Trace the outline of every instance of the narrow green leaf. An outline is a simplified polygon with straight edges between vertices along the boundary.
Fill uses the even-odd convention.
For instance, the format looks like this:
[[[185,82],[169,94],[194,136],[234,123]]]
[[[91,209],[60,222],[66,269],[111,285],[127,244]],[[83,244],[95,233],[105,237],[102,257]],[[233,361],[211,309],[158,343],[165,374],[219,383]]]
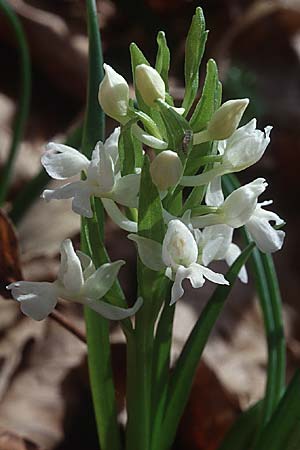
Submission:
[[[156,59],[155,68],[161,76],[165,84],[166,90],[168,93],[169,89],[168,80],[168,76],[170,65],[170,52],[167,43],[166,37],[164,32],[160,31],[157,36],[157,38],[158,50]]]
[[[195,99],[197,93],[199,81],[199,70],[205,47],[208,32],[205,29],[205,19],[201,8],[197,7],[190,27],[186,41],[185,50],[185,94],[182,106],[185,108],[185,116],[187,115]]]
[[[17,155],[18,149],[23,136],[29,111],[30,98],[31,94],[31,70],[30,57],[27,43],[22,26],[16,14],[7,1],[3,0],[0,0],[0,11],[2,10],[14,32],[17,41],[20,58],[20,87],[19,102],[13,126],[12,140],[7,161],[2,169],[0,184],[0,206],[4,202],[8,191],[15,159]]]
[[[223,441],[218,450],[243,450],[250,449],[251,444],[253,441],[253,437],[257,432],[259,425],[262,403],[262,401],[260,401],[242,413],[237,419],[226,435]]]
[[[89,69],[87,99],[87,103],[83,133],[83,142],[82,151],[89,159],[97,141],[104,140],[104,114],[98,102],[98,93],[99,85],[103,77],[103,61],[101,41],[98,18],[95,0],[87,0],[87,16],[89,43]]]
[[[191,129],[189,123],[171,107],[163,101],[157,101],[160,109],[161,115],[165,125],[167,133],[168,139],[168,148],[178,153],[179,156],[184,165],[186,161],[192,148],[192,140]],[[190,136],[190,139],[186,139]],[[187,142],[187,145],[184,143]]]
[[[220,106],[222,93],[221,84],[218,79],[218,72],[216,63],[212,60],[209,60],[207,66],[207,72],[202,94],[201,98],[197,105],[193,115],[190,121],[190,125],[194,131],[198,131],[206,126],[215,110]],[[193,147],[186,164],[185,175],[194,175],[199,169],[202,158],[211,155],[213,150],[212,142],[207,142]],[[193,188],[186,201],[184,207],[183,212],[201,204],[205,193],[206,186],[198,186]],[[213,165],[208,164],[204,167],[203,172],[209,170]]]
[[[194,132],[198,132],[205,129],[212,116],[212,115],[219,105],[220,91],[220,85],[218,77],[218,70],[216,62],[212,59],[210,59],[207,64],[206,76],[203,88],[201,97],[199,101],[196,106],[192,116],[190,120],[191,127]]]
[[[298,450],[300,447],[300,429],[299,425],[300,421],[300,404],[299,400],[300,396],[300,373],[297,371],[287,389],[270,420],[263,431],[259,440],[253,450],[263,450],[267,449],[278,450]]]
[[[202,353],[212,330],[222,310],[241,268],[246,262],[250,255],[254,247],[254,243],[250,243],[230,268],[226,275],[226,279],[230,282],[230,286],[218,286],[201,314],[190,335],[177,362],[171,379],[166,412],[161,435],[163,441],[161,447],[162,450],[166,450],[170,448],[176,434],[177,427],[189,397],[192,385],[192,381],[196,372]]]
[[[121,169],[121,172],[123,176],[134,173],[135,167],[135,143],[134,138],[131,131],[131,127],[126,127],[125,125],[122,129],[119,141],[119,153]]]
[[[155,185],[153,184],[149,168],[150,166],[148,157],[145,155],[141,178],[139,202],[138,232],[141,236],[161,242],[162,242],[165,232],[165,228],[162,211],[162,206],[158,191]]]

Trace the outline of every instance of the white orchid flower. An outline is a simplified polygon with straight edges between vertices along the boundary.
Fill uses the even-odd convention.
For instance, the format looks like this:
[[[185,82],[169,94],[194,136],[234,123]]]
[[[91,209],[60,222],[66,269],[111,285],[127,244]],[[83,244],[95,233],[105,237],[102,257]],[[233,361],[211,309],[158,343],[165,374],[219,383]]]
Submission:
[[[216,177],[229,173],[239,172],[256,163],[263,155],[270,141],[270,133],[273,127],[267,126],[263,131],[256,129],[256,119],[252,119],[249,123],[235,131],[227,140],[223,140],[218,143],[218,151],[221,156],[222,154],[222,161],[214,164],[213,168],[199,175],[182,177],[180,184],[184,186],[195,186],[204,185],[210,182]]]
[[[183,295],[184,291],[182,283],[185,278],[188,278],[194,288],[202,287],[206,279],[218,284],[229,284],[222,274],[216,273],[204,266],[198,263],[198,247],[195,238],[190,230],[181,220],[176,219],[169,222],[167,231],[162,244],[152,240],[133,234],[128,235],[129,239],[133,240],[137,244],[139,256],[144,265],[155,271],[165,270],[165,275],[169,278],[174,281],[171,293],[171,298],[170,305],[176,302]]]
[[[225,223],[233,228],[237,228],[244,225],[259,249],[265,253],[272,253],[281,249],[284,241],[285,231],[274,229],[270,222],[274,222],[277,226],[285,223],[276,213],[263,209],[263,207],[272,204],[272,201],[266,201],[261,203],[257,203],[257,196],[264,191],[267,185],[264,179],[258,179],[232,192],[225,201],[221,186],[221,177],[216,177],[208,186],[205,199],[207,205],[219,208],[217,213],[191,218],[192,225],[201,227],[218,223]],[[231,247],[232,255],[237,254],[237,248]],[[229,259],[232,259],[229,253]]]
[[[86,176],[85,180],[75,181],[53,190],[45,190],[41,196],[48,201],[55,199],[64,199],[73,198],[72,207],[73,211],[85,217],[93,217],[90,199],[91,195],[105,199],[109,199],[122,205],[130,207],[136,207],[138,202],[138,196],[140,179],[140,175],[136,174],[131,174],[121,177],[118,148],[118,143],[120,132],[120,128],[116,128],[104,144],[102,142],[98,142],[93,152],[91,161],[75,149],[64,145],[50,143],[47,147],[46,151],[41,160],[45,169],[50,176],[56,179],[66,179],[74,175],[84,172]],[[122,218],[123,222],[125,218],[115,204],[113,208],[109,201],[107,208],[108,214],[115,212],[115,216],[111,216],[113,220]],[[136,224],[133,222],[129,227],[129,231],[136,231]]]
[[[246,223],[251,217],[257,205],[258,196],[263,193],[267,186],[265,179],[259,178],[235,190],[227,197],[222,205],[218,207],[218,209],[216,213],[209,214],[192,218],[191,221],[194,228],[200,228],[217,224],[225,224],[234,228],[238,228],[246,224]]]
[[[79,251],[75,252],[70,239],[66,239],[61,246],[61,261],[57,279],[53,282],[34,282],[20,281],[9,284],[6,288],[12,291],[12,295],[21,305],[21,309],[24,314],[38,321],[43,319],[49,315],[54,309],[57,303],[59,297],[88,306],[95,311],[104,317],[111,320],[122,320],[136,313],[143,301],[139,298],[133,307],[128,309],[115,306],[100,300],[110,289],[115,281],[121,266],[126,263],[122,260],[111,263],[104,264],[96,270],[89,256]]]
[[[212,261],[225,260],[229,267],[232,265],[241,253],[240,248],[232,242],[234,228],[227,225],[213,225],[204,228],[202,231],[196,229],[194,232],[195,238],[197,242],[199,254],[198,260],[200,260],[205,266],[209,265]],[[242,282],[247,283],[248,279],[246,269],[244,265],[240,271],[238,276]]]
[[[257,246],[262,252],[267,253],[274,253],[282,248],[285,236],[285,232],[282,230],[278,230],[274,229],[270,222],[275,222],[275,225],[282,225],[285,223],[276,213],[263,209],[262,207],[274,203],[271,201],[264,201],[266,202],[259,203],[255,209],[251,217],[245,225],[247,230],[255,242]]]

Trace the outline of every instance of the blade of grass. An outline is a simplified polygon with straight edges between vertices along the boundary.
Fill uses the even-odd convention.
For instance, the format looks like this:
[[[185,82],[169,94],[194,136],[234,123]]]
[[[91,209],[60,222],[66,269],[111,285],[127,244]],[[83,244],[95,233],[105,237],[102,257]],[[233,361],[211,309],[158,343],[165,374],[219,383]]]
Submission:
[[[264,429],[259,440],[258,441],[253,450],[263,450],[267,449],[278,450],[298,450],[300,445],[300,430],[299,426],[300,416],[300,404],[299,400],[300,390],[300,375],[298,370],[289,385],[284,395],[280,401],[275,411],[270,420]]]
[[[0,190],[0,206],[2,205],[6,198],[12,174],[13,167],[17,154],[19,146],[23,136],[29,111],[30,98],[31,94],[31,70],[30,57],[26,39],[22,26],[17,16],[6,0],[0,0],[0,9],[4,13],[14,32],[18,45],[20,57],[20,90],[18,107],[14,122],[13,129],[12,140],[7,161],[1,173]]]
[[[252,442],[253,441],[253,437],[256,433],[259,425],[259,421],[261,413],[262,401],[260,401],[254,405],[240,415],[235,422],[226,435],[223,441],[218,450],[244,450],[249,449]]]

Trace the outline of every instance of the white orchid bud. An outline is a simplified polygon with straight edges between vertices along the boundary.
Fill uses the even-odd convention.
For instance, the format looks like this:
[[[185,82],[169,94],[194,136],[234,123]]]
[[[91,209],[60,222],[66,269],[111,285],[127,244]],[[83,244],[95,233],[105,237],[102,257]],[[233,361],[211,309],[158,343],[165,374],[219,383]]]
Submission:
[[[153,183],[155,184],[160,191],[165,191],[170,187],[176,185],[182,176],[183,168],[181,161],[177,153],[170,150],[166,150],[157,155],[150,165],[150,171]]]
[[[129,101],[129,88],[128,84],[124,78],[119,74],[110,66],[108,64],[104,64],[105,75],[99,86],[98,99],[101,107],[106,114],[111,117],[121,122],[122,122],[127,115],[128,111]]]
[[[162,250],[162,259],[166,266],[176,269],[180,265],[187,267],[191,264],[197,262],[198,252],[198,247],[194,237],[188,227],[179,220],[177,219],[169,221],[167,232],[163,241]]]
[[[155,106],[155,101],[159,99],[165,100],[165,85],[163,80],[158,72],[153,68],[145,64],[141,64],[136,67],[135,72],[135,81],[138,89],[144,101],[148,106],[153,107]]]
[[[247,107],[249,103],[249,99],[245,99],[229,100],[222,105],[213,115],[208,125],[207,130],[212,140],[223,140],[229,138],[237,128],[244,112]]]
[[[193,138],[193,144],[196,145],[206,141],[215,140],[224,140],[229,138],[234,132],[237,128],[246,108],[249,103],[249,99],[245,98],[245,99],[230,100],[221,105],[219,109],[214,113],[207,127],[207,129],[195,134]]]

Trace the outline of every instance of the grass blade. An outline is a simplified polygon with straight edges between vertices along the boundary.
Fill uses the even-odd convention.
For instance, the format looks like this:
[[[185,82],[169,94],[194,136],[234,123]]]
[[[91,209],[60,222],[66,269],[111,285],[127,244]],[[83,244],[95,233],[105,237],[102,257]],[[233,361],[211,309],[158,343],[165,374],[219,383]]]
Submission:
[[[26,38],[21,24],[17,16],[6,0],[0,0],[0,9],[5,15],[13,29],[18,44],[20,56],[20,86],[19,103],[13,127],[13,133],[12,140],[7,161],[2,171],[0,186],[0,205],[2,205],[5,200],[12,174],[13,167],[20,143],[23,136],[28,116],[31,92],[31,68],[30,57]]]

